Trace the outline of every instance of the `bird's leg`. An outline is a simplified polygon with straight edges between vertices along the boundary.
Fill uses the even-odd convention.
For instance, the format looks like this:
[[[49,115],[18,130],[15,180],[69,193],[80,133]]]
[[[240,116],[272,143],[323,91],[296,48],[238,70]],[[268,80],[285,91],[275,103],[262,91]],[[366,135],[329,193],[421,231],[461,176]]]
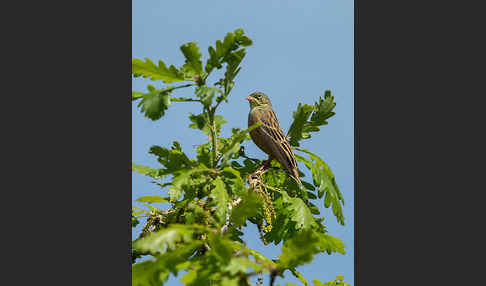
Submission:
[[[262,176],[268,169],[270,165],[270,163],[273,158],[270,155],[268,159],[263,161],[260,167],[253,172],[253,173],[249,175],[247,179],[250,186],[252,189],[256,190],[261,188],[262,180]]]

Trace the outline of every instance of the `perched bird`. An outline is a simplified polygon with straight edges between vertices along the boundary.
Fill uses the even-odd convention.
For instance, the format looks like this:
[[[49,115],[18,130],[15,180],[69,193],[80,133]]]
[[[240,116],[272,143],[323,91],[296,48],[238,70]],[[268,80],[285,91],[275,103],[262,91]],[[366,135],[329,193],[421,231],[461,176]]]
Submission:
[[[293,177],[300,186],[302,185],[299,177],[296,160],[288,142],[280,127],[268,96],[260,92],[255,92],[246,97],[250,105],[250,112],[248,118],[248,126],[250,127],[258,122],[262,122],[262,125],[261,125],[249,133],[254,143],[269,156],[268,163],[273,159],[277,160],[291,177]]]

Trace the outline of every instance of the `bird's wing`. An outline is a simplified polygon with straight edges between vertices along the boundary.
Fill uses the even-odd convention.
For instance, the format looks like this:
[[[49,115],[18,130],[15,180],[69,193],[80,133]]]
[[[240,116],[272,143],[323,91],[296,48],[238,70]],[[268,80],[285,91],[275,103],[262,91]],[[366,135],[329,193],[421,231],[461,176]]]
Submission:
[[[275,114],[273,110],[269,109],[264,111],[261,115],[259,119],[263,124],[255,130],[265,139],[264,141],[268,144],[271,151],[271,155],[280,162],[289,173],[296,177],[297,180],[300,181],[298,176],[297,165],[295,157],[286,138],[281,129]]]

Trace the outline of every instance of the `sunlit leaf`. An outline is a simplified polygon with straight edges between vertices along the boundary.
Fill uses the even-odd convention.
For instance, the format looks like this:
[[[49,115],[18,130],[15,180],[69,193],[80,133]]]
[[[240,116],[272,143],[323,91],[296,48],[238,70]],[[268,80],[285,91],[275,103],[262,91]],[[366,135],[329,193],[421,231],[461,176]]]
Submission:
[[[141,112],[147,117],[153,120],[159,119],[163,116],[170,105],[170,93],[173,89],[170,87],[163,89],[157,90],[151,85],[146,86],[150,92],[146,93],[136,92],[136,98],[134,98],[132,93],[132,100],[143,99],[138,103],[138,107],[141,107]]]
[[[329,90],[326,89],[324,99],[320,97],[318,102],[315,102],[314,106],[299,103],[297,110],[293,114],[294,121],[292,123],[288,133],[290,145],[298,147],[300,145],[299,141],[303,139],[307,139],[311,137],[310,132],[316,132],[320,131],[319,125],[320,126],[328,124],[327,120],[336,113],[332,111],[336,105],[334,101],[334,97],[331,95]]]
[[[231,156],[239,151],[240,143],[246,139],[248,138],[247,134],[258,127],[263,123],[259,122],[252,126],[247,129],[241,131],[232,136],[230,142],[222,151],[221,162],[221,166],[227,166]]]
[[[299,146],[299,141],[304,138],[308,138],[308,134],[304,133],[303,135],[303,130],[304,126],[307,122],[307,120],[314,109],[312,106],[305,104],[303,105],[299,103],[297,110],[293,114],[294,121],[291,125],[288,133],[289,139],[289,143],[293,146]]]
[[[189,125],[190,128],[202,130],[206,135],[210,135],[211,133],[210,134],[209,120],[207,116],[207,113],[202,113],[198,115],[191,114],[189,117],[190,121],[191,119],[192,124]],[[221,131],[221,128],[223,124],[227,123],[228,122],[223,119],[223,117],[219,115],[215,115],[214,117],[214,121],[217,135],[219,135]]]
[[[136,202],[137,201],[139,202],[154,203],[163,203],[168,202],[168,200],[162,197],[158,196],[144,196],[137,198]]]
[[[202,55],[199,51],[199,48],[196,43],[191,42],[183,45],[180,48],[186,59],[185,64],[180,68],[185,75],[185,77],[192,77],[195,75],[200,75],[203,71],[201,59]]]
[[[168,83],[186,80],[183,73],[174,66],[167,67],[163,61],[159,59],[158,65],[156,65],[149,59],[145,57],[145,61],[138,59],[132,59],[132,72],[135,77],[141,76],[153,80],[161,80],[166,83]]]
[[[133,247],[140,252],[149,252],[158,255],[163,254],[170,250],[175,250],[178,243],[186,243],[190,242],[194,239],[193,235],[195,231],[200,231],[205,230],[201,227],[171,224],[171,226],[165,229],[156,232],[150,233],[146,236],[135,241],[134,240]]]
[[[310,160],[297,154],[295,154],[296,159],[304,163],[308,169],[312,171],[314,184],[318,189],[318,197],[321,198],[325,195],[324,200],[324,205],[327,209],[332,205],[332,210],[338,222],[342,225],[344,225],[344,217],[342,213],[342,205],[344,205],[344,200],[335,180],[334,175],[328,166],[321,158],[307,150],[300,148],[296,148],[297,151],[303,152],[309,155]]]
[[[261,208],[261,199],[256,193],[252,192],[248,192],[246,195],[241,197],[241,201],[238,205],[233,208],[231,215],[231,221],[237,225],[242,225],[246,222],[247,218],[255,216],[258,212],[259,208]]]
[[[211,198],[215,201],[217,208],[215,215],[219,218],[220,222],[225,222],[226,216],[228,213],[229,215],[228,203],[230,203],[230,197],[227,191],[223,182],[220,177],[217,177],[212,183],[214,186],[209,196]]]

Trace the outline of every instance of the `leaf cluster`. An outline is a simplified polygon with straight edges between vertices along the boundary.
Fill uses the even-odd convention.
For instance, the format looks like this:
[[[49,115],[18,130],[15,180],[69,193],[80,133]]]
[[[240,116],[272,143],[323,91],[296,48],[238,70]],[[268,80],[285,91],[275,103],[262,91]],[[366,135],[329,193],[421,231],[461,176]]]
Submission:
[[[299,104],[296,111],[293,114],[294,120],[290,127],[288,134],[290,145],[297,147],[300,146],[299,141],[303,139],[307,139],[311,138],[310,132],[316,132],[320,131],[319,125],[320,126],[328,124],[327,120],[336,113],[332,111],[336,105],[334,98],[329,90],[325,90],[324,100],[320,96],[318,101],[313,105]]]
[[[132,72],[134,77],[143,77],[166,84],[176,82],[191,82],[180,86],[168,86],[158,89],[151,85],[147,87],[148,93],[132,91],[132,100],[137,102],[141,112],[150,119],[157,120],[162,117],[173,102],[198,102],[202,108],[200,114],[190,114],[188,127],[202,131],[208,141],[195,146],[197,153],[196,158],[189,158],[176,140],[170,147],[152,146],[148,152],[156,157],[160,166],[155,168],[132,163],[132,170],[149,177],[160,187],[160,195],[144,196],[136,199],[146,208],[134,207],[132,214],[132,228],[144,221],[144,226],[139,238],[133,242],[132,263],[132,285],[160,285],[183,270],[187,273],[180,280],[186,285],[251,285],[250,277],[267,273],[272,277],[281,276],[288,270],[304,284],[309,284],[295,268],[313,260],[314,256],[320,253],[336,253],[345,254],[345,245],[340,239],[328,234],[317,204],[324,197],[324,208],[331,208],[338,221],[344,225],[342,211],[343,199],[330,169],[322,159],[305,149],[296,148],[296,158],[312,172],[312,180],[306,181],[302,172],[302,188],[274,160],[261,177],[259,190],[247,185],[247,178],[263,164],[262,160],[248,157],[245,153],[243,142],[250,139],[248,133],[260,125],[256,124],[246,129],[233,128],[231,137],[221,137],[221,130],[226,122],[216,111],[222,101],[227,101],[234,84],[234,79],[241,69],[241,62],[251,41],[240,28],[208,48],[209,57],[203,66],[202,56],[196,43],[190,43],[180,46],[186,62],[179,68],[159,61],[157,66],[149,59],[132,61]],[[313,106],[299,104],[289,134],[293,146],[298,146],[301,139],[309,138],[308,133],[319,131],[319,126],[326,124],[335,105],[329,92]],[[265,243],[282,244],[282,252],[274,261],[245,246],[242,229],[248,224],[256,224],[261,230],[261,240]],[[206,83],[212,70],[226,67],[224,76],[211,86]],[[172,97],[174,90],[194,87],[194,98]]]
[[[241,69],[240,64],[246,54],[246,47],[250,46],[252,42],[244,33],[243,29],[238,29],[233,32],[228,33],[223,41],[217,40],[215,46],[208,47],[209,57],[203,69],[202,55],[197,44],[192,42],[182,45],[180,49],[186,59],[184,65],[178,68],[173,65],[167,66],[164,61],[159,60],[157,65],[151,60],[147,58],[143,59],[132,59],[132,73],[133,77],[141,77],[150,79],[154,81],[161,81],[166,84],[177,82],[189,82],[188,84],[177,86],[168,86],[161,89],[157,89],[151,85],[148,86],[148,92],[132,91],[132,102],[141,99],[138,105],[145,116],[153,120],[157,120],[161,118],[172,102],[197,101],[203,103],[204,107],[208,109],[211,105],[213,98],[217,95],[215,99],[218,104],[222,101],[227,101],[227,97],[234,86],[234,79]],[[195,85],[197,88],[196,92],[197,98],[182,98],[172,97],[171,95],[174,90]],[[207,86],[206,82],[209,76],[214,69],[220,69],[226,66],[224,77],[215,82],[215,86],[219,86],[219,88]]]

